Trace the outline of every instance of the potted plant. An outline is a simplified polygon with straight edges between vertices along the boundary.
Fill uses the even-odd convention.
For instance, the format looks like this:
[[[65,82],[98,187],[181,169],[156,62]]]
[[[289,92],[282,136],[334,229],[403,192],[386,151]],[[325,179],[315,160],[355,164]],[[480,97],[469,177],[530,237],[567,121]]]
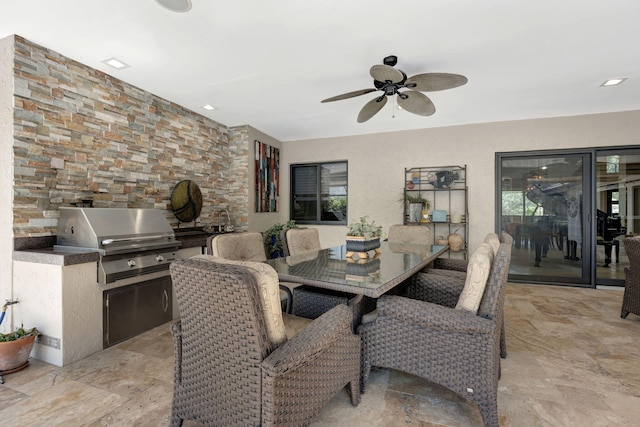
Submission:
[[[0,333],[0,374],[11,372],[26,367],[28,359],[36,339],[39,334],[38,330],[34,328],[26,330],[21,327],[10,333],[6,334]]]
[[[405,194],[402,200],[403,201],[409,204],[409,222],[420,222],[423,215],[423,211],[429,210],[430,205],[429,201],[420,195]]]
[[[368,216],[361,217],[359,222],[349,224],[346,239],[347,251],[361,253],[369,251],[380,247],[380,239],[382,235],[382,226],[376,225],[375,221],[367,222]]]
[[[6,334],[0,333],[0,384],[4,383],[1,375],[22,369],[28,365],[28,359],[36,339],[39,333],[35,327],[26,331],[22,326],[14,331]],[[17,301],[7,301],[3,306],[0,316],[0,323],[1,325],[6,313],[7,306],[19,302]]]
[[[270,227],[263,233],[264,239],[265,250],[268,258],[275,258],[284,256],[281,238],[281,232],[285,229],[296,228],[298,227],[294,220],[289,220],[285,224],[277,223]]]

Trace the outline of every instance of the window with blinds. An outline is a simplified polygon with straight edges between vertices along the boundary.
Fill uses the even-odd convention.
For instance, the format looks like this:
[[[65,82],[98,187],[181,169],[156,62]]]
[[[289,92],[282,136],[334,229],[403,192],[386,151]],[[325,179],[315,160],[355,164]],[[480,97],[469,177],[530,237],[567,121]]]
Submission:
[[[347,224],[347,161],[343,162],[335,162],[291,165],[291,218],[300,224],[323,224]]]

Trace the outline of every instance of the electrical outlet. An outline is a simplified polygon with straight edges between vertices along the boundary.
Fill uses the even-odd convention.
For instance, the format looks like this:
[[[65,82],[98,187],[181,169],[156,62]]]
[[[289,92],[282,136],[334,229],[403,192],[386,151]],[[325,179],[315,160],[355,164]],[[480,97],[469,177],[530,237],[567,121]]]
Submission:
[[[41,334],[38,337],[37,342],[42,345],[50,347],[57,349],[60,349],[60,339]]]

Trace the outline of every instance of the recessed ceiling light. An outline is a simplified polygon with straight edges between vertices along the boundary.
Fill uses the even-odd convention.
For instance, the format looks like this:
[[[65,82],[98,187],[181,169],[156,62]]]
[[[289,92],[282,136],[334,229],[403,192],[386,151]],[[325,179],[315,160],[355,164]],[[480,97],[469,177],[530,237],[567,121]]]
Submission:
[[[130,66],[114,57],[112,57],[101,61],[104,63],[112,67],[118,69],[122,69],[127,68]]]
[[[214,106],[207,104],[202,106],[203,109],[211,111],[211,110],[215,110],[216,108]]]
[[[618,78],[614,79],[611,79],[607,80],[602,84],[600,85],[603,87],[610,86],[614,86],[622,84],[623,82],[627,80],[627,78]]]
[[[181,13],[189,11],[192,7],[191,0],[156,0],[159,4],[168,9],[172,11]]]

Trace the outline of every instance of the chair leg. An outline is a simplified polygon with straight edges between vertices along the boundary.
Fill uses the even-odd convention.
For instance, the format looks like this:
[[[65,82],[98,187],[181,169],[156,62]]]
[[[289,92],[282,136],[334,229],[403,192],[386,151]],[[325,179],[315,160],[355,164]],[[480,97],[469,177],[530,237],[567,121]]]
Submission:
[[[284,308],[284,312],[288,313],[286,314],[291,314],[292,306],[293,295],[291,291],[287,286],[283,285],[279,285],[279,288],[285,292],[287,296],[286,302]]]
[[[357,406],[358,406],[361,401],[361,386],[360,388],[359,380],[354,380],[349,383],[349,392],[351,400],[352,406],[356,407]]]
[[[480,405],[478,404],[485,427],[499,427],[498,414],[496,401]]]
[[[171,423],[171,427],[178,427],[182,426],[183,423],[183,419],[172,413]]]
[[[360,386],[360,391],[363,395],[365,392],[365,387],[370,373],[371,367],[370,363],[364,362],[364,360],[361,364]]]
[[[627,317],[629,313],[629,311],[627,311],[623,309],[622,308],[621,314],[621,318],[623,318],[623,319],[627,318]]]
[[[502,359],[506,359],[507,355],[506,340],[504,324],[504,318],[503,316],[502,323],[500,341],[500,356]]]

